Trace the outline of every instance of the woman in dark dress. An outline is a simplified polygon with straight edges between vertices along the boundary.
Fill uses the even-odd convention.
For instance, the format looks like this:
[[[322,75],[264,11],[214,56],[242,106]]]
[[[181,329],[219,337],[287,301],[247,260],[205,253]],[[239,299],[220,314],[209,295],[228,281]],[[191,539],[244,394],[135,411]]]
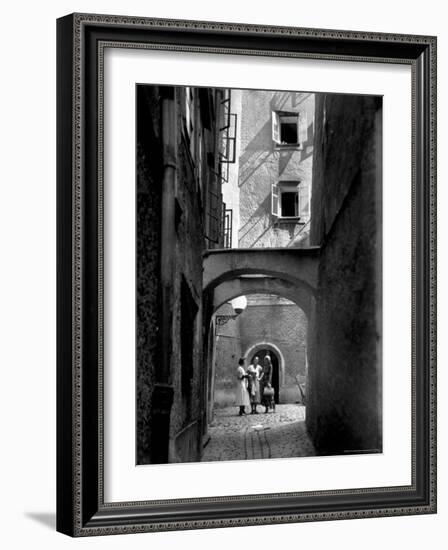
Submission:
[[[266,414],[271,407],[275,413],[274,389],[272,387],[272,374],[273,370],[272,363],[270,356],[266,355],[263,360],[263,371],[261,376],[260,383],[261,403],[265,408],[265,412]]]

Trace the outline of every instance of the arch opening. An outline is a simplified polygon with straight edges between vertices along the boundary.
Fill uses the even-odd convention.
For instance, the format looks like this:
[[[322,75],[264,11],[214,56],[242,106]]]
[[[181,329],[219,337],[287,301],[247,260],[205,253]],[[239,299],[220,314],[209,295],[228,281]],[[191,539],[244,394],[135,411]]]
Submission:
[[[254,346],[245,353],[245,355],[252,365],[257,356],[261,364],[263,364],[264,359],[267,355],[271,358],[273,372],[272,373],[272,385],[274,389],[274,397],[276,405],[280,403],[280,388],[284,382],[285,374],[285,364],[283,355],[278,347],[269,343],[259,343]]]
[[[236,372],[239,358],[245,357],[245,371],[253,362],[254,357],[258,355],[261,364],[265,354],[270,354],[273,368],[272,379],[276,404],[293,405],[304,405],[303,398],[298,385],[298,378],[302,383],[306,380],[307,357],[307,337],[308,321],[307,312],[298,303],[283,295],[268,293],[258,293],[254,291],[250,294],[245,294],[248,304],[242,312],[236,314],[230,302],[215,305],[212,320],[214,343],[210,368],[213,372],[212,379],[213,391],[208,393],[214,401],[210,405],[210,410],[233,406],[235,401]],[[214,417],[212,411],[208,417]]]
[[[303,278],[293,275],[294,271],[290,272],[281,268],[269,268],[264,266],[262,267],[243,267],[239,268],[233,267],[224,270],[218,274],[208,274],[204,281],[204,291],[207,292],[212,291],[220,284],[237,278],[251,275],[256,276],[262,275],[267,278],[276,278],[284,280],[292,284],[296,287],[305,289],[310,293],[314,294],[315,288],[314,284],[305,275]]]
[[[298,285],[283,277],[273,277],[256,274],[252,276],[236,276],[217,285],[209,295],[213,297],[213,314],[224,304],[242,296],[247,296],[259,294],[271,294],[280,296],[293,302],[309,317],[309,312],[311,301],[314,297],[314,292],[307,287]]]

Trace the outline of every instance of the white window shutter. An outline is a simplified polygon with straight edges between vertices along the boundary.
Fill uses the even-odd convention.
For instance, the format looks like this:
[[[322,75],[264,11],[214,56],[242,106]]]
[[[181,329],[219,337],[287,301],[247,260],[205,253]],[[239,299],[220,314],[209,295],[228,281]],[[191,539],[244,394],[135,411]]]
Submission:
[[[308,128],[307,113],[305,112],[300,112],[297,123],[298,125],[298,140],[300,145],[302,145],[307,141],[308,137]]]
[[[308,184],[301,183],[298,188],[299,198],[299,218],[303,221],[308,221],[310,214],[310,189]]]
[[[274,183],[273,185],[272,183],[271,196],[271,211],[273,216],[278,217],[279,215],[279,193],[278,184]]]
[[[278,113],[274,111],[272,111],[272,138],[274,142],[279,144],[280,142],[280,122]]]

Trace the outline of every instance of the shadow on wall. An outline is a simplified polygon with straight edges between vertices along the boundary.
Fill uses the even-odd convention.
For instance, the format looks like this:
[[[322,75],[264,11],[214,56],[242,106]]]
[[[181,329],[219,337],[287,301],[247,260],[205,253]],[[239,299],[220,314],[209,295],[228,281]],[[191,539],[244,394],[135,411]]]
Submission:
[[[296,108],[306,101],[314,94],[308,93],[298,92],[294,93],[289,91],[284,92],[280,91],[274,93],[270,102],[271,110],[282,110],[290,99],[291,101],[291,107],[295,109]]]
[[[239,231],[239,241],[249,238],[250,234],[253,234],[255,239],[253,242],[249,243],[249,247],[255,245],[265,234],[272,227],[271,219],[266,217],[266,213],[270,210],[271,197],[269,193],[264,199],[257,207],[257,208],[243,225]]]
[[[273,155],[279,155],[279,176],[285,171],[293,155],[300,152],[300,163],[313,155],[314,129],[314,124],[312,119],[308,126],[307,138],[306,142],[302,143],[302,147],[299,152],[297,149],[280,150],[276,150],[271,139],[271,120],[269,119],[254,137],[246,146],[244,152],[239,159],[240,169],[238,185],[242,187],[267,161],[271,159]],[[271,143],[270,150],[266,150],[266,143]]]
[[[254,174],[258,169],[264,165],[271,155],[272,151],[266,151],[266,144],[269,140],[271,135],[271,123],[270,118],[261,128],[248,144],[244,148],[244,152],[239,159],[240,167],[239,181],[238,183],[239,187],[243,186]]]

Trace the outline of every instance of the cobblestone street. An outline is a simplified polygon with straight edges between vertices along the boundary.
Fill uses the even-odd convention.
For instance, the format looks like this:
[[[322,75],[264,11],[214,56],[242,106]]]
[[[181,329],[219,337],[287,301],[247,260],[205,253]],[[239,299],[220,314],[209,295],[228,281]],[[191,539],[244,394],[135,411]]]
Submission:
[[[202,461],[206,462],[222,460],[237,460],[312,456],[316,454],[305,428],[305,406],[293,404],[291,405],[277,405],[275,414],[271,411],[265,414],[263,407],[259,407],[259,414],[254,415],[238,416],[237,407],[229,407],[215,410],[214,419],[209,428],[210,439],[204,450]]]

